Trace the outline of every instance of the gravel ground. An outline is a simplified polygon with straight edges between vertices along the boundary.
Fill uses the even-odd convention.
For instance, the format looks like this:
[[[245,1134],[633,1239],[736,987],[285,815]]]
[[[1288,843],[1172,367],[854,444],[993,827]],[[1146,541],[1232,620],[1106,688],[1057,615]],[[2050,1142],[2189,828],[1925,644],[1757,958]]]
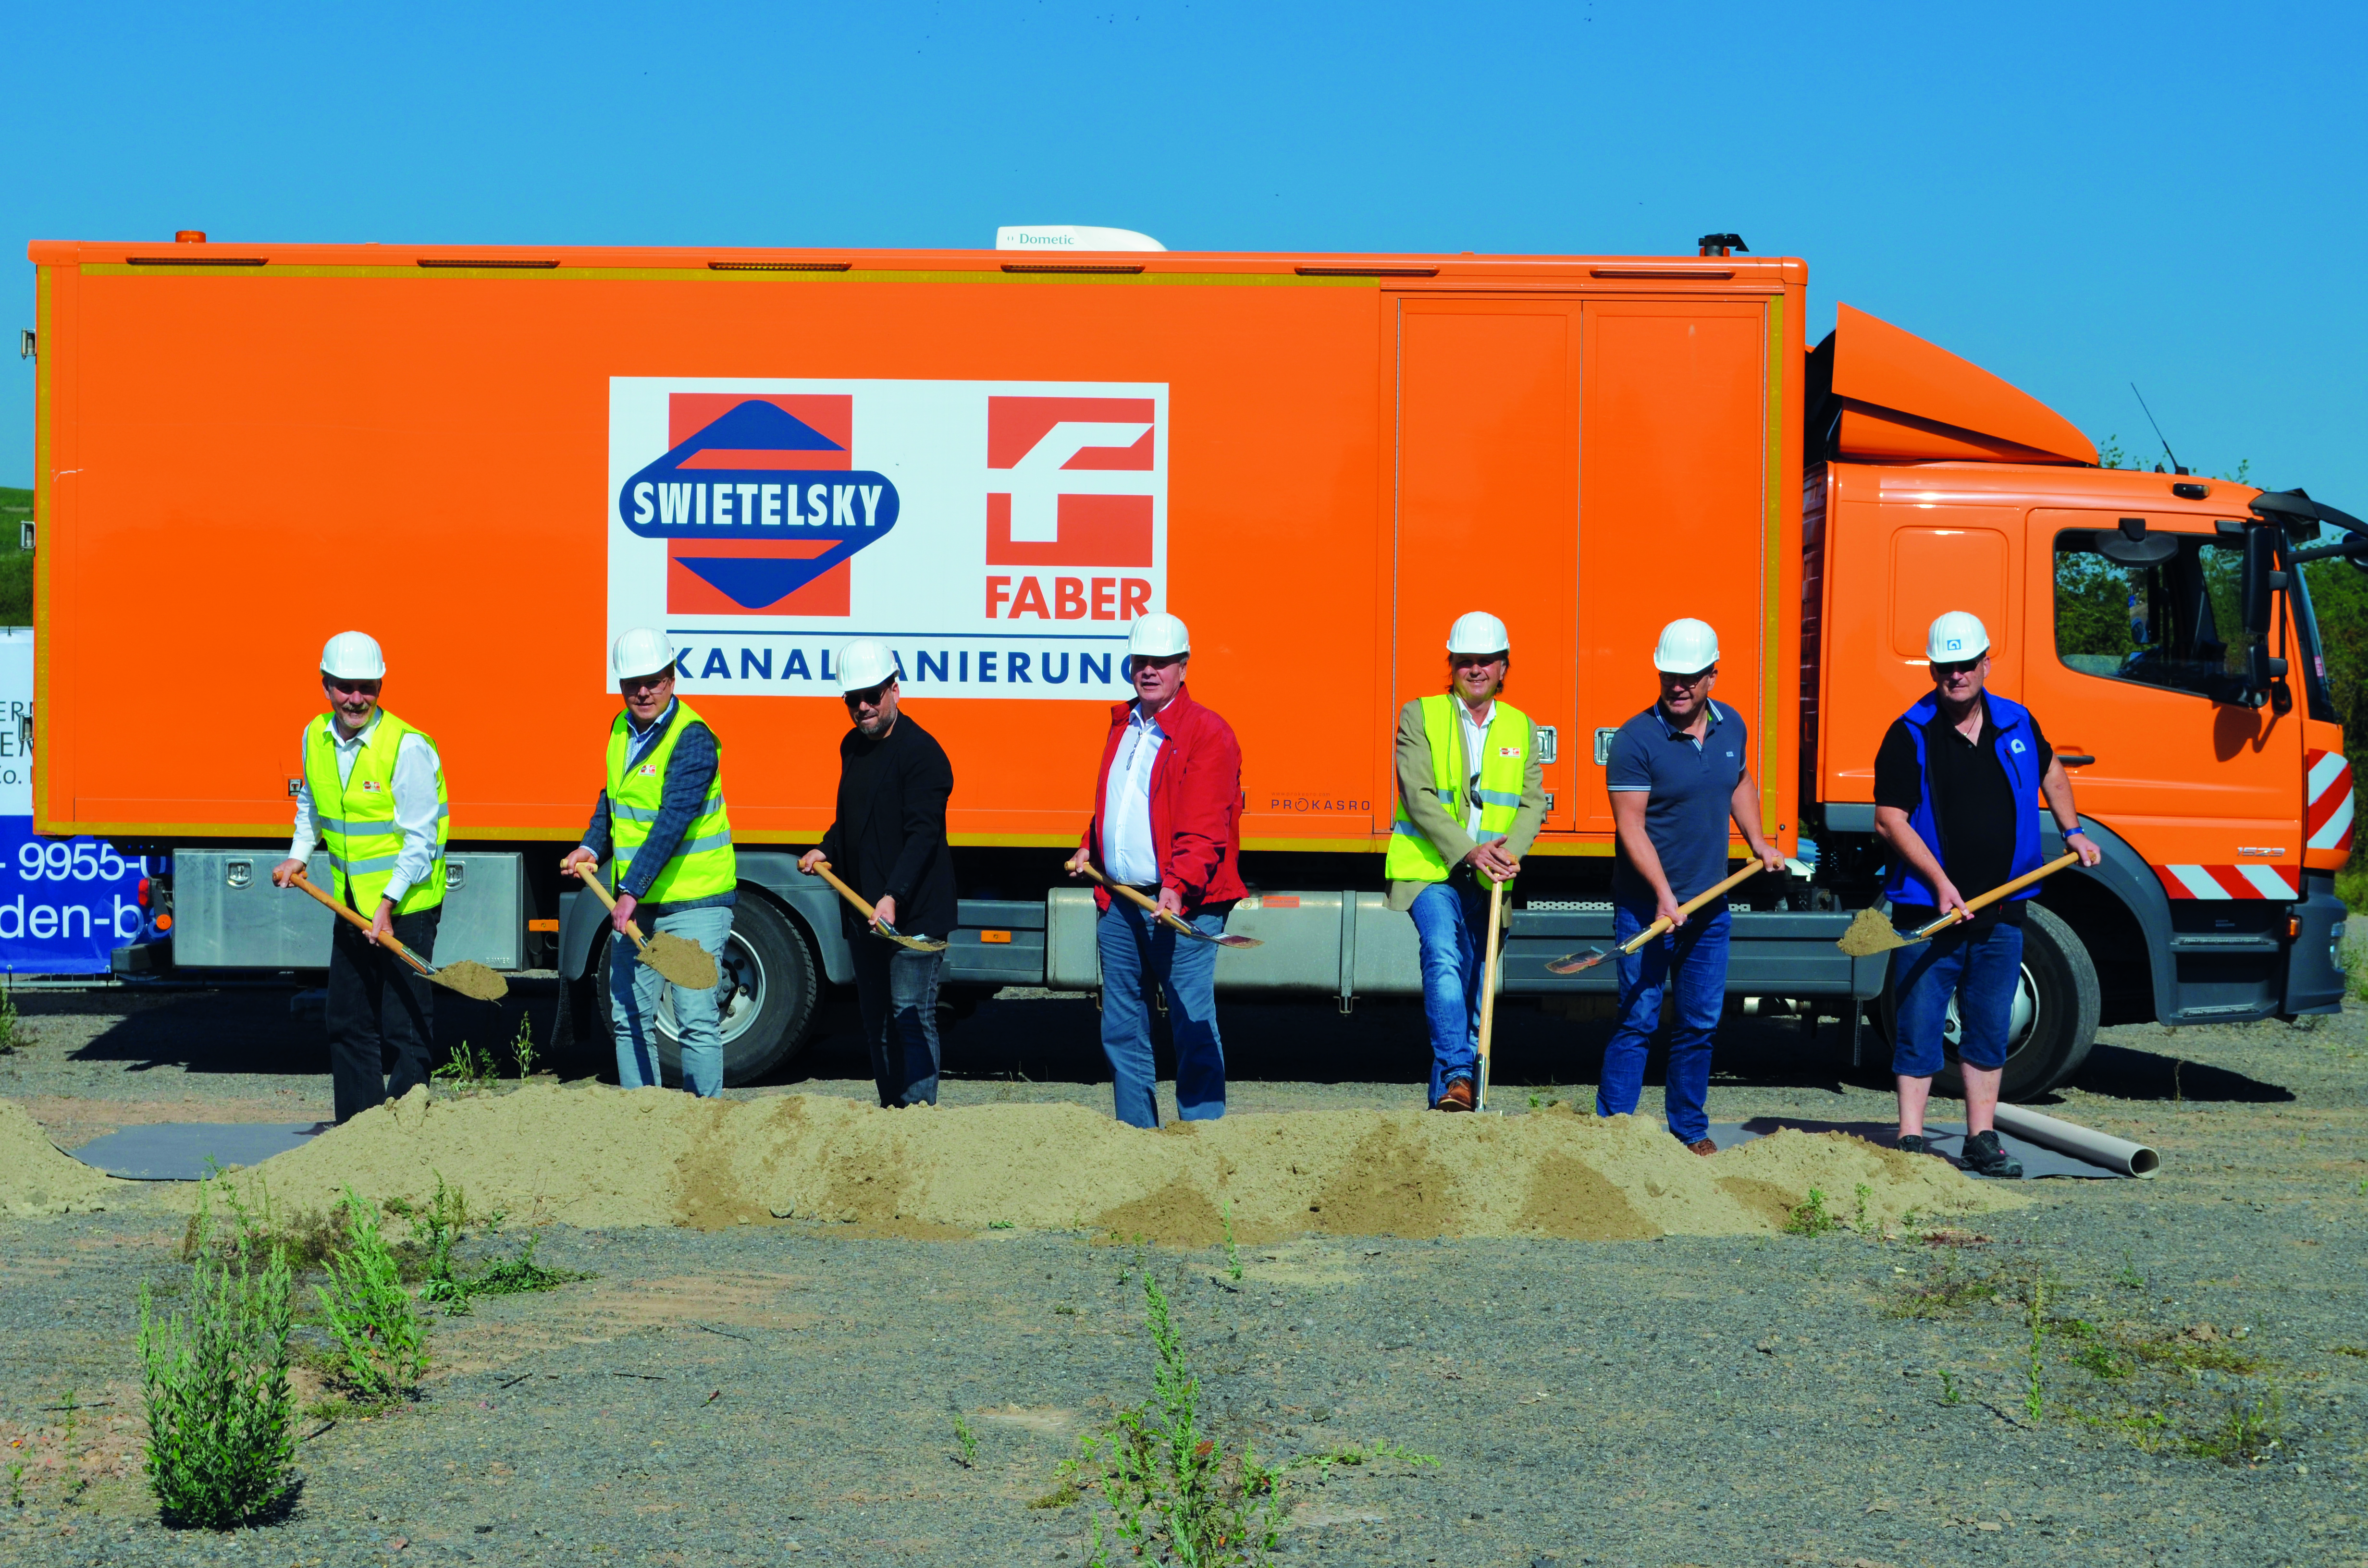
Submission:
[[[1296,1473],[1280,1560],[1365,1563],[1862,1564],[2049,1562],[2368,1564],[2368,1345],[2367,1006],[2313,1027],[2111,1030],[2055,1113],[2156,1144],[2166,1160],[2157,1181],[2032,1183],[2037,1202],[1963,1233],[1631,1243],[1308,1241],[1244,1254],[1237,1283],[1220,1251],[1150,1253],[1200,1377],[1210,1434],[1287,1459],[1386,1441],[1439,1460],[1387,1460]],[[438,1322],[424,1399],[373,1419],[308,1420],[301,1494],[284,1520],[224,1538],[160,1528],[138,1481],[137,1290],[176,1278],[179,1223],[131,1210],[0,1227],[0,1426],[25,1469],[0,1516],[0,1560],[36,1562],[1082,1562],[1089,1516],[1055,1488],[1078,1436],[1149,1396],[1152,1364],[1136,1250],[1069,1234],[916,1243],[791,1222],[714,1232],[545,1230],[539,1258],[598,1278]],[[36,1043],[0,1061],[0,1085],[70,1143],[131,1119],[325,1115],[318,1036],[273,992],[20,998]],[[1239,1109],[1408,1104],[1423,1054],[1414,1011],[1229,1007]],[[1070,1097],[1102,1106],[1089,1001],[1038,996],[990,1002],[952,1038],[947,1102]],[[1870,1074],[1852,1074],[1832,1023],[1812,1042],[1793,1022],[1736,1019],[1723,1035],[1713,1113],[1881,1120],[1889,1104]],[[1504,1019],[1500,1103],[1589,1095],[1607,1028],[1514,1008]],[[790,1079],[747,1091],[868,1094],[843,1008]],[[2031,1415],[2033,1278],[2043,1278],[2037,1417]],[[963,1464],[957,1413],[978,1445]]]

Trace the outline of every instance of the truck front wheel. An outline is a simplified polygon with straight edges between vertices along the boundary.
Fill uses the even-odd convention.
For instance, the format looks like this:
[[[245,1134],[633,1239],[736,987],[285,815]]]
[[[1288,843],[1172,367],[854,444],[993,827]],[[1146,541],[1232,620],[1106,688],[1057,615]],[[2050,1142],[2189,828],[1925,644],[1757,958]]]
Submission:
[[[2001,1083],[2001,1098],[2021,1104],[2069,1081],[2078,1074],[2092,1047],[2100,1014],[2100,990],[2092,961],[2076,933],[2055,913],[2034,902],[2029,904],[2024,928],[2022,971],[2009,1027],[2009,1048]],[[1956,1062],[1960,1028],[1956,1006],[1952,1002],[1944,1036],[1947,1064],[1935,1080],[1936,1092],[1961,1097],[1964,1085]],[[1879,1030],[1885,1040],[1896,1040],[1896,997],[1887,984],[1877,1006]]]

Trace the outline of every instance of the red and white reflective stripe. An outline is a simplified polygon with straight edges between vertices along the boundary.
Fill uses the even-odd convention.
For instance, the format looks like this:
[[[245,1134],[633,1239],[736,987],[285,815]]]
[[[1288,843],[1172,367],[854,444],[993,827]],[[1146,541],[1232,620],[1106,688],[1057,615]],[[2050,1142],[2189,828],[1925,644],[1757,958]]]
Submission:
[[[2301,896],[2298,885],[2283,869],[2261,864],[2212,866],[2197,865],[2171,865],[2153,867],[2171,900],[2231,900],[2293,899]]]
[[[2307,769],[2305,848],[2343,850],[2350,847],[2354,829],[2355,811],[2353,784],[2348,759],[2340,752],[2313,750],[2305,754]]]

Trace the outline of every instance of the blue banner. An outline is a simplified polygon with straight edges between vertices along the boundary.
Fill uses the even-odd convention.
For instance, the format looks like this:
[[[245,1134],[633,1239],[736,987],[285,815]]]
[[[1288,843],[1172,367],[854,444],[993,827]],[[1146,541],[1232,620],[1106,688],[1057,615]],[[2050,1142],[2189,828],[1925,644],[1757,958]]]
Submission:
[[[18,974],[85,974],[108,972],[113,949],[158,937],[149,910],[140,903],[141,883],[151,873],[146,857],[125,860],[112,847],[94,838],[44,839],[32,835],[30,816],[0,816],[0,971]]]

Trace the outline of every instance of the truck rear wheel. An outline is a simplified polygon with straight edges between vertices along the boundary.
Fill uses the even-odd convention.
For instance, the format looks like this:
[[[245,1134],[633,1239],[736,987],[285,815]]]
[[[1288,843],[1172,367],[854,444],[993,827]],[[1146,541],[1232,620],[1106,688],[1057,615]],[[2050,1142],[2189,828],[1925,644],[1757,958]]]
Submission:
[[[2009,1049],[2001,1081],[2001,1098],[2015,1104],[2032,1099],[2070,1080],[2081,1068],[2093,1044],[2100,1012],[2100,989],[2092,961],[2078,937],[2059,916],[2035,902],[2029,904],[2024,931],[2022,972],[2009,1028]],[[1937,1093],[1961,1097],[1964,1085],[1957,1064],[1958,1015],[1952,1001],[1944,1037],[1947,1064],[1934,1081]],[[1896,999],[1887,983],[1874,1010],[1880,1033],[1886,1042],[1896,1039]]]
[[[794,923],[766,897],[744,886],[733,912],[734,921],[722,960],[723,981],[719,992],[724,1086],[741,1086],[759,1080],[794,1056],[806,1044],[817,1009],[816,966],[809,945]],[[658,1021],[660,1057],[668,1080],[678,1082],[682,1063],[670,987],[661,996]]]

